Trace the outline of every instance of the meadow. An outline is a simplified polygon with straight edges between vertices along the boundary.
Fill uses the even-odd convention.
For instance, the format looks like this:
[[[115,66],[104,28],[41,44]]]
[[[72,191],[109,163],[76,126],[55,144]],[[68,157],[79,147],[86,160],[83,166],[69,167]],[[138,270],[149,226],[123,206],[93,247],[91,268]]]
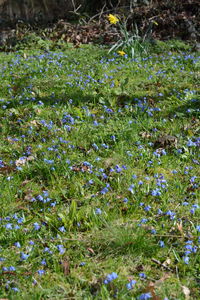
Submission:
[[[200,299],[200,208],[199,204],[200,152],[200,59],[199,52],[191,52],[187,47],[179,49],[163,43],[148,55],[133,59],[116,53],[108,54],[108,50],[103,47],[86,45],[76,49],[69,45],[63,50],[20,49],[14,52],[0,52],[0,213],[0,298],[9,299],[138,299],[169,300]]]

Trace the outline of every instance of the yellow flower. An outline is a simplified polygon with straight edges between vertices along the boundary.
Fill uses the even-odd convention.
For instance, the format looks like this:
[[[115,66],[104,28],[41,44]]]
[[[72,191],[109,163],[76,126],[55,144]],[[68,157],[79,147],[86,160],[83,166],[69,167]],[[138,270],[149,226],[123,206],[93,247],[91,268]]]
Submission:
[[[126,53],[123,51],[117,51],[117,52],[120,56],[124,56]]]
[[[117,24],[115,23],[119,22],[119,19],[115,16],[111,14],[110,13],[107,17],[111,25],[112,24]]]

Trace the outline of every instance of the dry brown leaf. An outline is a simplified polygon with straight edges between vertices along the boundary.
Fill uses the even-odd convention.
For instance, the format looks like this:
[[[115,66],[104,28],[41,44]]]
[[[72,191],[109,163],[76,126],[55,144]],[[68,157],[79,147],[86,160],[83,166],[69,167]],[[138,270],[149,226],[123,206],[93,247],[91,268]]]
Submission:
[[[148,285],[145,289],[146,294],[147,293],[151,293],[152,297],[151,299],[154,300],[161,300],[161,298],[160,297],[156,295],[155,290],[155,283],[151,282],[150,281]]]
[[[14,167],[6,166],[2,167],[0,169],[0,174],[8,174],[14,171],[16,169]]]
[[[31,124],[37,127],[42,125],[36,120],[32,120],[31,122],[30,120],[30,124]]]
[[[170,278],[170,274],[166,273],[158,280],[156,280],[154,284],[156,287],[163,283],[166,279]]]
[[[72,168],[72,170],[78,172],[82,171],[83,172],[90,171],[90,167],[89,166],[81,165],[83,164],[79,165],[74,165]]]
[[[63,269],[63,271],[65,276],[70,274],[70,266],[69,261],[65,260],[61,261],[61,262]]]
[[[188,300],[190,297],[190,291],[188,287],[184,286],[182,286],[182,290],[186,300]]]
[[[177,227],[181,234],[184,235],[183,229],[182,222],[178,223],[177,222]]]
[[[147,132],[142,132],[141,131],[140,136],[142,136],[142,138],[150,138],[151,136],[152,135]]]
[[[168,257],[164,263],[165,264],[170,265],[171,263],[171,259],[169,258]]]
[[[87,248],[88,251],[94,255],[95,255],[95,253],[93,249],[91,248]]]
[[[24,198],[24,200],[29,201],[31,201],[33,197],[33,193],[32,195],[33,191],[31,190],[29,190],[25,193],[27,193]]]
[[[38,115],[39,114],[43,111],[40,109],[35,109],[35,111]]]
[[[25,165],[28,161],[31,161],[35,159],[33,156],[29,156],[27,157],[22,158],[24,159],[19,159],[15,161],[15,165],[17,166],[21,166]]]
[[[30,180],[25,180],[20,184],[23,186],[24,186],[32,181]]]

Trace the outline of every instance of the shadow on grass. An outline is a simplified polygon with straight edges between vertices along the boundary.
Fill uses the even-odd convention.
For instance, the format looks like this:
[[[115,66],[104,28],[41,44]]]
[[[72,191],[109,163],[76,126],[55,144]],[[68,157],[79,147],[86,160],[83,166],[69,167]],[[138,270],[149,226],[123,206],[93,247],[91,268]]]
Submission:
[[[69,104],[72,100],[74,105],[80,105],[81,102],[84,106],[84,104],[89,103],[97,103],[100,96],[97,94],[91,95],[93,94],[88,94],[83,91],[80,89],[72,88],[74,89],[69,89],[71,90],[66,89],[66,92],[61,92],[54,95],[50,94],[45,96],[38,96],[31,98],[25,98],[25,97],[20,99],[17,97],[13,98],[7,106],[7,108],[18,108],[32,104],[33,105],[41,106],[46,107],[46,106],[63,105]]]
[[[169,113],[170,116],[177,115],[179,117],[195,117],[200,116],[200,99],[192,99],[181,105],[180,105],[175,109],[171,110]]]

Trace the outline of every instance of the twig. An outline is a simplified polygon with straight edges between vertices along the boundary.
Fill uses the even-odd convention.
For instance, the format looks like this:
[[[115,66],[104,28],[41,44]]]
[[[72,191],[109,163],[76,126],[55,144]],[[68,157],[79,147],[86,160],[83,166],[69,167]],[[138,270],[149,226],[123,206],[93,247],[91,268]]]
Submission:
[[[170,234],[172,235],[168,234],[165,235],[157,234],[156,233],[155,237],[172,237],[183,238],[183,236],[177,235],[176,235]]]
[[[97,14],[96,14],[89,19],[88,23],[95,19],[97,17],[101,15],[102,15],[102,9],[101,12]],[[105,11],[104,10],[104,14],[108,13],[113,12],[114,9],[109,9]],[[120,8],[122,9],[123,8],[129,8],[129,6],[121,6]]]
[[[106,3],[104,3],[104,4],[100,12],[101,13],[99,13],[95,15],[89,19],[88,24],[90,22],[98,16],[99,16],[99,21],[101,17],[103,13],[104,12],[105,13],[109,11],[105,11],[105,12],[103,11],[106,5]]]
[[[167,270],[172,272],[174,271],[163,263],[162,264],[159,260],[152,258],[151,260],[157,264],[163,267]]]
[[[72,1],[73,9],[75,10],[69,12],[74,12],[72,13],[79,14],[77,12],[81,7],[82,5],[81,4],[76,8],[74,1],[75,0],[70,0]]]
[[[57,238],[53,239],[49,238],[44,238],[40,239],[33,239],[31,240],[43,242],[44,240],[44,242],[49,241],[53,242],[54,241],[74,241],[81,242],[85,242],[85,240],[77,239],[63,238],[59,238],[61,239]]]

